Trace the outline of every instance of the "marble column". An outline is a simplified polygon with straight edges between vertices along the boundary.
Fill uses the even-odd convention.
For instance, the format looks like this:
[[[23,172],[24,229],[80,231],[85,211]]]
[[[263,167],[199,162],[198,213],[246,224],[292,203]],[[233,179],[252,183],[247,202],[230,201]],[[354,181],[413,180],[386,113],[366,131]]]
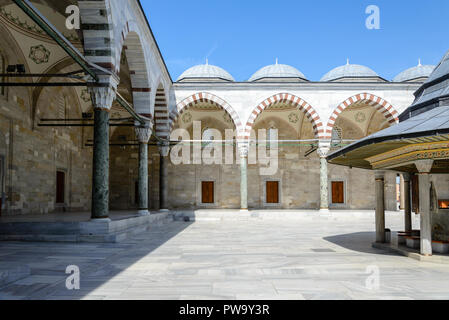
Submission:
[[[317,151],[320,158],[320,211],[329,211],[329,193],[328,188],[329,184],[328,179],[328,163],[326,158],[330,150],[330,143],[320,143]]]
[[[410,178],[411,178],[409,173],[404,173],[403,175],[402,173],[403,183],[403,194],[404,210],[405,231],[407,232],[411,232],[412,230],[411,198],[411,182]]]
[[[150,124],[144,125],[140,125],[135,127],[136,136],[139,143],[139,160],[138,183],[138,195],[139,215],[144,216],[149,214],[148,187],[148,143],[151,136],[152,130]]]
[[[385,207],[384,182],[385,176],[384,172],[376,172],[375,175],[376,209],[375,215],[376,235],[376,243],[385,243],[386,239],[385,230]]]
[[[248,143],[242,143],[238,145],[238,150],[240,157],[240,163],[241,181],[240,185],[241,203],[241,210],[243,211],[247,211],[248,209],[248,185],[247,170],[249,147]]]
[[[160,158],[160,163],[159,186],[159,203],[160,211],[164,212],[168,212],[168,180],[167,182],[168,176],[168,167],[167,167],[169,159],[170,148],[168,144],[159,146]]]
[[[419,172],[418,176],[419,182],[419,203],[421,227],[420,233],[421,241],[421,254],[425,256],[432,256],[432,239],[431,216],[431,204],[430,191],[431,187],[430,180],[430,174],[433,164],[433,160],[419,160],[415,162],[415,164]]]
[[[94,109],[94,133],[93,152],[92,205],[91,216],[92,220],[101,221],[110,221],[109,216],[109,129],[110,110],[115,96],[115,91],[110,87],[101,87],[97,88],[90,88],[91,97]]]

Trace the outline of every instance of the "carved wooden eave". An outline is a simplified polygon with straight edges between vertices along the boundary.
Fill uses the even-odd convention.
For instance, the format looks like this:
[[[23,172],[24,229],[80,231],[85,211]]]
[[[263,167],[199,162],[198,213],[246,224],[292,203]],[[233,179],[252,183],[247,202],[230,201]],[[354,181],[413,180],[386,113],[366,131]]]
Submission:
[[[409,166],[418,160],[449,160],[449,140],[447,141],[428,143],[414,144],[403,147],[387,152],[367,158],[366,159],[371,165],[373,169],[392,169]]]

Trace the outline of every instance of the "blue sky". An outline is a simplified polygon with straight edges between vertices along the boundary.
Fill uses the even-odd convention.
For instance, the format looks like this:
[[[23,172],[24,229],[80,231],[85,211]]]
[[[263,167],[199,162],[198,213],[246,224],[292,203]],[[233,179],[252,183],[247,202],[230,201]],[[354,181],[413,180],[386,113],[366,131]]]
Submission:
[[[423,64],[437,64],[449,47],[449,20],[447,16],[449,9],[449,0],[370,0],[278,0],[274,1],[258,0],[180,0],[172,1],[140,0],[143,6],[171,75],[174,80],[186,69],[194,65],[204,63],[208,56],[210,64],[218,65],[232,74],[237,81],[245,81],[261,67],[275,63],[275,59],[279,57],[279,63],[288,64],[298,68],[310,80],[317,81],[332,68],[345,64],[348,57],[351,63],[367,65],[383,77],[389,80],[402,71],[417,64],[420,57]],[[368,5],[377,5],[380,9],[381,30],[368,30],[365,26],[366,15],[365,10]]]

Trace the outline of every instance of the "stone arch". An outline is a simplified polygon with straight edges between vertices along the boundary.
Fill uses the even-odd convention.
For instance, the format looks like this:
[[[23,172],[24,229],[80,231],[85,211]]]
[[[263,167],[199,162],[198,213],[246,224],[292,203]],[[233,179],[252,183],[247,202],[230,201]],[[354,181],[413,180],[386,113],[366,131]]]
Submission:
[[[120,51],[118,57],[121,57],[123,51],[125,53],[129,68],[133,101],[133,105],[136,112],[147,117],[152,117],[150,105],[151,97],[151,83],[145,55],[138,27],[134,22],[130,21],[125,24],[124,30],[121,33]],[[118,64],[116,72],[120,75],[120,64]]]
[[[84,44],[84,56],[91,62],[114,73],[117,73],[117,64],[119,65],[121,61],[117,61],[114,31],[112,19],[111,0],[103,0],[91,1],[79,0],[78,5],[80,9],[80,14],[82,25]]]
[[[272,96],[265,100],[256,107],[251,114],[245,126],[244,139],[248,140],[257,118],[263,111],[276,103],[289,103],[296,107],[300,110],[304,112],[308,119],[312,122],[313,126],[314,134],[317,139],[321,138],[324,131],[323,125],[319,115],[313,107],[304,100],[292,94],[286,93],[281,93]]]
[[[390,124],[397,123],[399,122],[399,114],[395,108],[391,104],[385,100],[375,95],[367,93],[362,93],[351,97],[343,102],[335,109],[330,118],[327,124],[325,135],[324,139],[331,139],[332,133],[333,128],[339,115],[346,109],[353,104],[358,102],[362,102],[368,105],[376,108],[376,110],[382,113]]]
[[[177,106],[175,110],[171,112],[170,117],[170,131],[172,131],[176,122],[177,122],[180,116],[190,107],[199,103],[210,103],[226,111],[230,116],[235,126],[238,135],[240,135],[243,129],[241,121],[237,112],[233,109],[231,105],[224,100],[212,94],[204,92],[200,92],[188,97],[177,104]]]
[[[154,131],[157,136],[165,140],[169,140],[170,132],[170,125],[168,104],[166,92],[163,82],[160,82],[157,88],[156,92],[154,108],[154,126],[155,130]]]

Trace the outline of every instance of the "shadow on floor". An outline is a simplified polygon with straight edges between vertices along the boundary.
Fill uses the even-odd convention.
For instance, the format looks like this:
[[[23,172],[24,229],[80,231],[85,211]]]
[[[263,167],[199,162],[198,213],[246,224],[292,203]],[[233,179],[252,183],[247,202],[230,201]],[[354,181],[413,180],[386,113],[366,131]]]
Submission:
[[[375,232],[358,232],[360,233],[355,233],[339,235],[322,238],[325,240],[349,250],[365,253],[387,255],[396,255],[396,254],[381,250],[373,248],[372,244],[375,238]]]
[[[76,300],[81,299],[122,273],[129,270],[137,262],[156,250],[193,224],[189,222],[173,222],[160,226],[151,227],[148,231],[132,236],[123,242],[117,243],[60,243],[38,242],[0,242],[0,255],[2,260],[30,266],[31,276],[0,288],[0,299],[23,299],[40,300],[49,299]],[[80,290],[67,290],[66,285],[66,280],[69,275],[66,272],[66,268],[72,265],[79,267],[80,272],[81,286]],[[145,275],[145,270],[137,271],[138,276],[152,277],[152,275]]]

